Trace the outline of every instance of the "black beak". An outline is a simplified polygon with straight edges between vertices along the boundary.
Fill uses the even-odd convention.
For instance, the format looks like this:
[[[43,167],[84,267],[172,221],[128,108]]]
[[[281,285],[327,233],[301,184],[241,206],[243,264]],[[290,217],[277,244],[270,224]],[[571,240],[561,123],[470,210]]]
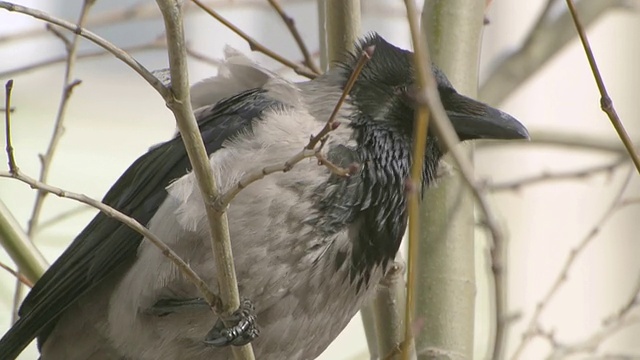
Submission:
[[[526,128],[517,120],[511,116],[499,110],[480,102],[459,94],[454,90],[450,88],[445,91],[440,91],[441,99],[454,128],[462,141],[476,139],[529,139],[529,134]]]

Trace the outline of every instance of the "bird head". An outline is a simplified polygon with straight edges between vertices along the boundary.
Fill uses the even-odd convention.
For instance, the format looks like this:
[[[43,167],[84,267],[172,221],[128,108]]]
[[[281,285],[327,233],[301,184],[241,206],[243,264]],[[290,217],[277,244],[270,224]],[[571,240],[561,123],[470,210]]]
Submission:
[[[341,66],[345,71],[345,75],[349,75],[354,69],[363,51],[373,47],[373,53],[370,60],[363,67],[350,93],[351,101],[357,110],[368,119],[369,123],[388,130],[410,143],[413,137],[417,90],[412,52],[401,49],[387,42],[379,35],[374,33],[361,40],[356,49]],[[435,78],[442,103],[455,130],[462,141],[477,139],[528,139],[529,135],[525,127],[513,117],[488,105],[460,94],[455,90],[443,72],[432,64],[431,69]],[[432,141],[432,146],[428,145],[426,161],[436,162],[442,154],[435,131],[430,127],[428,142]]]

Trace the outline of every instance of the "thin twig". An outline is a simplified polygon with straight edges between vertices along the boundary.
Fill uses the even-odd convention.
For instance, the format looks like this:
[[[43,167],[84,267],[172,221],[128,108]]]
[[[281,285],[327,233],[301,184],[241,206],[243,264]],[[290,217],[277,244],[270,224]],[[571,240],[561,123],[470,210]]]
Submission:
[[[611,204],[597,223],[578,244],[578,245],[571,250],[563,266],[555,280],[544,296],[537,304],[533,314],[529,321],[526,329],[520,342],[511,358],[514,360],[519,358],[525,349],[537,334],[540,327],[540,318],[542,314],[547,308],[558,291],[567,280],[569,275],[569,272],[576,260],[584,251],[587,246],[594,240],[604,225],[620,208],[622,197],[631,179],[632,172],[629,172],[620,188],[615,195]]]
[[[21,13],[67,29],[92,42],[111,53],[126,64],[140,75],[165,99],[171,96],[170,91],[148,70],[136,60],[127,53],[113,44],[92,32],[79,27],[72,23],[55,17],[44,12],[31,8],[4,1],[0,1],[0,8],[4,9],[8,11]]]
[[[640,276],[638,276],[632,289],[627,299],[622,305],[622,306],[610,315],[604,318],[602,322],[602,326],[608,326],[617,321],[628,315],[633,309],[638,308],[639,304],[640,286]],[[618,205],[621,206],[622,202]]]
[[[575,354],[584,353],[591,353],[596,351],[603,342],[618,332],[632,326],[636,326],[640,324],[640,316],[633,316],[629,315],[621,318],[620,320],[603,326],[583,340],[572,344],[561,344],[554,346],[552,352],[545,358],[548,360],[559,360],[568,358]]]
[[[304,58],[304,62],[305,66],[317,74],[323,73],[322,72],[314,61],[304,41],[295,24],[295,20],[286,13],[280,4],[278,0],[268,0],[270,4],[278,14],[281,18],[289,30],[291,34],[294,38]]]
[[[63,88],[54,125],[54,129],[46,153],[39,155],[41,167],[39,181],[46,183],[51,166],[52,161],[58,144],[65,130],[63,125],[67,108],[73,89],[82,82],[78,80],[70,80],[76,60],[76,56],[79,37],[76,32],[73,36],[71,41],[55,27],[49,24],[45,27],[63,42],[67,54],[65,68],[65,74],[63,80]],[[41,212],[47,192],[42,191],[38,191],[28,224],[27,231],[27,235],[32,238],[37,228]],[[83,28],[89,12],[96,0],[84,0],[78,20],[76,24],[78,28]],[[16,284],[16,291],[14,295],[13,312],[15,321],[21,301],[22,288],[19,280]]]
[[[584,29],[578,16],[576,8],[572,0],[566,0],[568,7],[573,19],[591,68],[593,75],[598,87],[601,97],[600,102],[602,110],[606,113],[624,145],[635,166],[638,173],[640,174],[640,157],[636,151],[633,144],[616,111],[611,98],[608,93],[601,75],[596,61]]]
[[[0,267],[8,272],[17,279],[20,283],[29,287],[33,287],[33,283],[31,282],[23,275],[14,270],[7,265],[2,262],[0,262]]]
[[[281,164],[269,165],[255,171],[246,174],[233,186],[218,198],[214,205],[216,209],[220,212],[224,211],[231,202],[237,195],[241,191],[252,183],[261,179],[270,174],[277,172],[285,172],[289,171],[298,163],[306,158],[315,156],[318,160],[320,164],[326,166],[334,173],[341,176],[348,176],[358,170],[353,168],[355,165],[351,166],[347,169],[343,169],[333,164],[321,155],[320,151],[324,142],[331,131],[335,130],[338,124],[335,119],[340,109],[367,61],[372,57],[375,47],[368,47],[361,55],[357,63],[344,88],[342,93],[326,123],[318,134],[311,137],[307,145],[299,152]],[[316,147],[320,144],[319,148]]]
[[[5,98],[5,114],[6,144],[6,151],[8,158],[8,165],[11,172],[19,171],[15,160],[15,156],[14,151],[11,140],[11,136],[10,132],[11,126],[11,110],[10,112],[11,97],[13,86],[13,79],[7,81],[5,85],[5,89],[6,93]]]
[[[44,258],[30,240],[4,203],[0,199],[0,244],[18,266],[21,273],[33,283],[44,273],[48,265]],[[14,80],[10,80],[6,83],[5,108],[6,150],[9,168],[12,171],[19,171],[16,161],[11,136],[11,94]],[[17,293],[14,293],[14,298],[17,298]]]
[[[511,94],[522,84],[539,70],[576,36],[570,14],[566,11],[558,16],[553,16],[553,12],[549,11],[549,2],[545,9],[519,48],[515,51],[509,49],[509,53],[498,61],[484,83],[480,87],[479,96],[481,100],[494,105],[499,104]],[[577,5],[579,11],[587,26],[594,23],[610,10],[623,8],[624,9],[637,8],[638,0],[582,0]],[[555,0],[547,0],[551,3]]]
[[[421,159],[425,156],[427,141],[427,133],[430,117],[428,104],[425,98],[418,97],[418,105],[415,116],[414,133],[412,157],[413,161],[410,172],[409,201],[408,207],[409,215],[408,242],[409,240],[407,265],[408,269],[407,277],[405,314],[404,323],[404,337],[401,347],[403,360],[409,360],[411,356],[410,346],[414,335],[412,331],[413,324],[412,317],[416,287],[416,256],[418,252],[418,243],[420,239],[420,207],[419,188],[422,181],[422,175],[424,163]],[[405,3],[414,51],[414,63],[419,91],[427,90],[431,70],[428,66],[431,62],[428,54],[426,37],[420,29],[418,12],[414,0],[405,0]]]
[[[64,120],[69,101],[74,88],[81,83],[79,80],[72,80],[72,75],[76,60],[76,56],[79,40],[79,36],[76,32],[70,41],[54,27],[47,23],[47,28],[63,41],[67,55],[62,92],[54,125],[54,129],[47,149],[45,154],[39,156],[41,166],[39,178],[40,182],[46,183],[56,149],[64,132]],[[42,208],[47,192],[42,191],[38,191],[27,229],[27,234],[32,237],[37,227]],[[77,28],[83,28],[90,10],[96,0],[84,0],[77,23]]]
[[[629,163],[627,155],[616,159],[612,162],[600,165],[593,166],[577,170],[565,171],[556,173],[548,172],[544,172],[540,174],[526,177],[519,179],[486,185],[490,192],[509,191],[517,191],[526,186],[543,183],[553,180],[580,180],[601,173],[606,173],[611,174],[614,170],[623,165]]]
[[[286,66],[294,70],[299,75],[312,79],[318,75],[315,72],[280,55],[258,42],[246,33],[229,21],[223,17],[217,12],[198,0],[190,0],[194,3],[208,14],[245,40],[249,45],[251,50],[260,52],[268,56]]]
[[[103,11],[90,17],[86,24],[88,27],[95,28],[105,26],[112,26],[131,21],[141,21],[158,19],[162,16],[156,5],[150,2],[143,1],[134,2],[129,6],[120,6],[116,7],[112,10]],[[227,9],[232,8],[234,9],[249,8],[253,9],[260,8],[268,11],[269,5],[263,0],[206,0],[208,5],[217,9]],[[47,34],[45,29],[37,27],[0,36],[0,43],[5,44],[14,41],[22,41]],[[301,4],[310,2],[313,0],[286,0],[286,4]],[[374,8],[375,12],[382,14],[389,13],[389,7],[383,8]],[[185,9],[187,13],[195,11],[196,7],[188,7]]]
[[[334,121],[340,109],[350,92],[365,64],[369,61],[375,50],[375,46],[370,46],[363,51],[358,60],[351,75],[350,76],[345,85],[342,93],[331,114],[322,130],[316,135],[312,137],[305,149],[314,149],[317,144],[331,131],[333,130],[336,123]]]
[[[27,72],[44,68],[53,65],[65,62],[69,56],[63,55],[39,61],[26,65],[21,65],[15,68],[0,72],[0,78],[6,78]],[[133,53],[151,50],[166,49],[166,44],[159,41],[152,41],[152,42],[145,44],[122,48],[122,50],[128,53]],[[88,59],[100,57],[111,54],[103,49],[99,49],[97,50],[88,51],[77,54],[76,59]]]

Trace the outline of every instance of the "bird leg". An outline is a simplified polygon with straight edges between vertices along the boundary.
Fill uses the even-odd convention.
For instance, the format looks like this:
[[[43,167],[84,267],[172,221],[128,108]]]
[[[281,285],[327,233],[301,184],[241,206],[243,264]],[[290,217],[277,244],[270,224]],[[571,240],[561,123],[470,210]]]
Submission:
[[[207,335],[204,341],[205,344],[216,347],[222,347],[230,345],[239,346],[247,344],[259,336],[259,330],[256,323],[255,308],[253,304],[247,299],[241,299],[240,306],[231,316],[225,318],[219,317],[216,323]],[[236,324],[231,326],[226,326],[225,323],[230,324]]]

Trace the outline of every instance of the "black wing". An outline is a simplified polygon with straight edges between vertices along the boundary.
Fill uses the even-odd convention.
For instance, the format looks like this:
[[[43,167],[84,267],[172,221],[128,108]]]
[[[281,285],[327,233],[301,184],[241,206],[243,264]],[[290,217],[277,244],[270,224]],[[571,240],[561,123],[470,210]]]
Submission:
[[[25,300],[20,310],[20,318],[0,341],[0,353],[3,359],[13,359],[37,336],[42,344],[65,309],[116,269],[131,266],[143,236],[117,221],[99,212],[35,285]],[[172,181],[185,175],[191,168],[182,140],[179,136],[153,148],[134,162],[117,181],[104,197],[103,202],[134,218],[145,226],[167,196],[166,188]],[[209,110],[199,115],[199,126],[209,155],[221,148],[224,141],[243,131],[251,130],[252,120],[260,118],[265,110],[283,105],[267,97],[264,90],[253,89],[221,101]]]

